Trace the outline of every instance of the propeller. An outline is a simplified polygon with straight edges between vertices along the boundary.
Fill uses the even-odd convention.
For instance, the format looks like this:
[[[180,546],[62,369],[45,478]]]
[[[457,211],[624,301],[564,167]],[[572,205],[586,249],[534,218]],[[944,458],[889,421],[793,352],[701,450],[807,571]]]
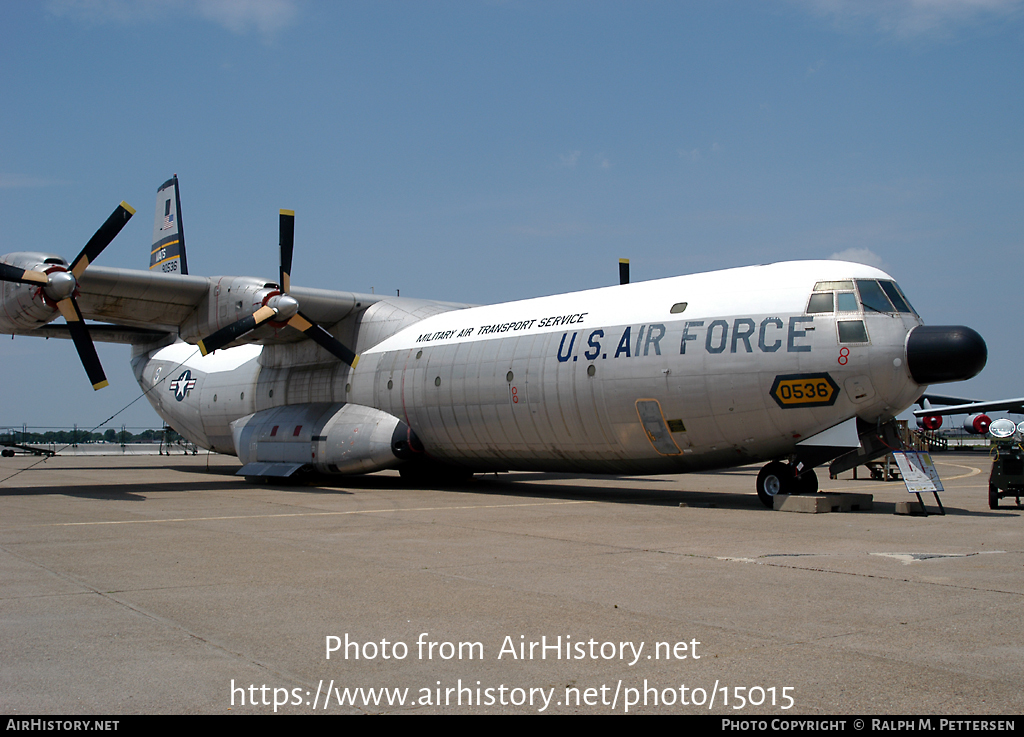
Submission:
[[[88,267],[117,235],[135,212],[134,208],[122,201],[72,262],[68,271],[58,267],[47,272],[20,268],[0,263],[0,281],[20,283],[39,286],[46,297],[54,303],[67,322],[70,335],[94,390],[98,390],[108,385],[94,345],[75,297],[79,279]]]
[[[301,332],[354,369],[360,358],[326,330],[299,312],[298,300],[290,296],[290,275],[294,245],[294,211],[281,209],[279,219],[280,243],[280,293],[272,296],[254,313],[226,326],[197,343],[203,355],[221,348],[255,329],[268,320],[283,323]]]

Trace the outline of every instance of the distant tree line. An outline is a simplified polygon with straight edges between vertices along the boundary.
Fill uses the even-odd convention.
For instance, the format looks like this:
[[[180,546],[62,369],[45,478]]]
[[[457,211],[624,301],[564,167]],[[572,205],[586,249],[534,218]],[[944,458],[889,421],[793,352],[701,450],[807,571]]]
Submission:
[[[58,430],[42,432],[24,432],[20,430],[0,430],[0,443],[69,445],[102,442],[120,444],[161,442],[164,438],[164,430],[148,429],[138,433],[110,428],[102,432],[91,432],[84,430]],[[167,440],[172,441],[178,438],[177,433],[169,432]]]

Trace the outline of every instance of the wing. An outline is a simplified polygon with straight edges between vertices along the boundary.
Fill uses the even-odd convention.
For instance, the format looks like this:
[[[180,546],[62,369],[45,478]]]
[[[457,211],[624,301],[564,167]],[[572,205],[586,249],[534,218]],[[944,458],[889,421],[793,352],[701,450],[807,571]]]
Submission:
[[[979,401],[934,395],[923,395],[918,403],[922,404],[926,402],[935,404],[946,405],[939,408],[932,406],[913,411],[915,417],[932,416],[939,416],[959,414],[973,414],[981,412],[1004,411],[1017,414],[1024,414],[1024,398],[984,401]]]
[[[141,332],[123,332],[118,342],[147,342],[160,333],[175,334],[192,343],[256,311],[272,296],[280,292],[278,284],[253,277],[210,277],[93,266],[78,281],[77,303],[84,318],[117,326],[146,329]],[[47,323],[60,314],[40,300],[39,290],[27,285],[12,285],[3,292],[4,313],[0,313],[0,333],[45,335],[62,338],[63,330],[54,331]],[[310,320],[330,328],[362,311],[379,300],[381,296],[295,287],[290,293]],[[307,337],[299,330],[282,330],[270,323],[237,341],[267,344],[294,342]],[[46,254],[9,254],[0,260],[26,268],[38,268]]]
[[[164,340],[171,337],[171,333],[164,330],[106,324],[93,323],[88,326],[90,336],[93,341],[104,343],[137,344],[151,343]],[[73,339],[69,326],[65,324],[52,323],[33,330],[22,331],[15,334],[47,338]]]
[[[183,332],[182,338],[193,342],[255,311],[274,293],[281,291],[276,283],[251,277],[208,277],[168,274],[158,272],[94,267],[81,281],[80,305],[86,318],[122,325],[156,328]],[[291,292],[311,320],[331,327],[379,300],[379,296],[296,287]],[[302,338],[301,333],[268,331],[253,341],[265,343],[288,342]]]
[[[280,210],[281,254],[279,283],[251,277],[203,277],[188,274],[176,175],[159,188],[149,271],[96,266],[92,264],[136,210],[122,202],[70,265],[59,256],[37,253],[16,253],[0,257],[0,333],[72,338],[95,389],[107,385],[91,337],[101,341],[144,344],[178,338],[197,345],[203,353],[244,343],[283,344],[311,339],[326,352],[315,359],[328,360],[327,353],[354,367],[359,355],[337,338],[343,332],[354,349],[358,336],[371,343],[384,337],[379,327],[360,337],[358,324],[363,311],[383,299],[374,295],[290,287],[290,276],[294,235],[294,212]],[[405,312],[402,320],[381,316],[393,331],[405,322],[418,320],[430,313],[463,306],[435,303]],[[58,315],[63,315],[68,324],[50,325]]]

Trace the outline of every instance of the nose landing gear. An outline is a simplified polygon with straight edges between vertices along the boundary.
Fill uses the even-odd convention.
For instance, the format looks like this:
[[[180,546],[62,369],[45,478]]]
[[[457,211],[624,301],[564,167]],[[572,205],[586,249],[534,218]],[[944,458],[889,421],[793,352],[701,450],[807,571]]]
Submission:
[[[807,469],[798,474],[797,468],[791,464],[779,461],[774,461],[765,465],[758,474],[756,485],[757,494],[762,503],[769,509],[774,509],[774,498],[779,494],[817,494],[818,486],[817,477],[813,469]]]

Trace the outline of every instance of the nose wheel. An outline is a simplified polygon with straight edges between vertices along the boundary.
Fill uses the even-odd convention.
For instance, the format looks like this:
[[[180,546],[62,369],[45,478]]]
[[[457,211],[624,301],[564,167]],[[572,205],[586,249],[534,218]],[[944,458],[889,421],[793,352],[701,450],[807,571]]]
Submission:
[[[762,503],[769,509],[774,509],[774,497],[780,494],[815,494],[818,489],[818,483],[816,475],[813,469],[807,469],[798,476],[796,470],[791,464],[778,461],[774,461],[765,465],[758,474],[756,485],[757,494]]]

